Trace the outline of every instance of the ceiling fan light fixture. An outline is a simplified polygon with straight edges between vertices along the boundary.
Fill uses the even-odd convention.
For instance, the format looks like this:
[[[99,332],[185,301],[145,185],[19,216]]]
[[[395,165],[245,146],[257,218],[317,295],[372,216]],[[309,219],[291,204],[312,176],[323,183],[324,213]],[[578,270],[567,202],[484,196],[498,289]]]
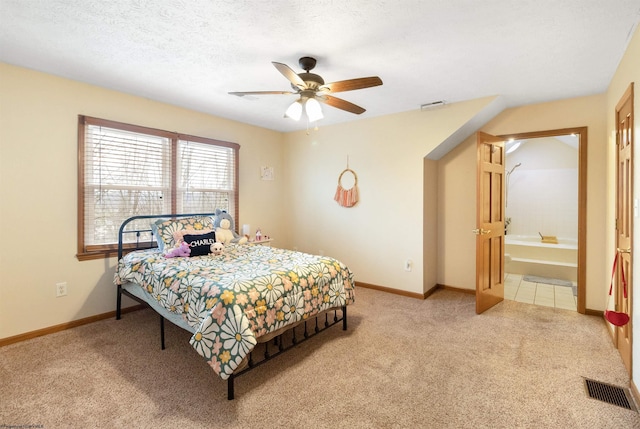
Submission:
[[[521,143],[520,141],[514,141],[513,139],[508,141],[506,147],[507,147],[506,154],[510,154],[512,153],[520,147]]]
[[[300,120],[302,113],[303,106],[299,99],[297,100],[291,104],[287,109],[285,113],[285,117],[288,118],[298,121]]]
[[[305,110],[307,115],[310,122],[315,122],[324,118],[320,104],[315,98],[308,98],[305,104]]]

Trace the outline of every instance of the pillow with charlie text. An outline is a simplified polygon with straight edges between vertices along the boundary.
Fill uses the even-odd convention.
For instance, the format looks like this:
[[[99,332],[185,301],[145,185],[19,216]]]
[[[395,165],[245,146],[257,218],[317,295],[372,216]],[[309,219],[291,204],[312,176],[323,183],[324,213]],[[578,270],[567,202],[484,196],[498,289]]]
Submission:
[[[183,241],[189,244],[191,251],[190,256],[199,256],[208,255],[210,252],[210,246],[215,243],[215,232],[211,231],[211,232],[204,234],[185,234],[183,237]]]

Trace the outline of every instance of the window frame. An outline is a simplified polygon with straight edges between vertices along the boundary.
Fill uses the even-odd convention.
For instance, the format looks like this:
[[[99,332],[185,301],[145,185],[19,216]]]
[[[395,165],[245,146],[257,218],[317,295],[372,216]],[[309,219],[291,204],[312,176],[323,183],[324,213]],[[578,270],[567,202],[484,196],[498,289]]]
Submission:
[[[178,140],[201,143],[230,148],[234,151],[233,198],[233,211],[232,215],[236,221],[237,228],[239,216],[239,144],[208,138],[157,129],[82,115],[78,115],[78,168],[77,247],[77,252],[76,256],[79,261],[110,258],[117,256],[118,247],[117,240],[112,244],[92,245],[86,245],[84,236],[85,230],[85,144],[86,126],[101,126],[126,131],[168,138],[170,142],[171,159],[170,174],[171,190],[170,194],[171,204],[171,213],[176,213],[177,202],[178,160]],[[133,247],[133,245],[124,245],[124,249]],[[214,212],[216,206],[209,211]]]

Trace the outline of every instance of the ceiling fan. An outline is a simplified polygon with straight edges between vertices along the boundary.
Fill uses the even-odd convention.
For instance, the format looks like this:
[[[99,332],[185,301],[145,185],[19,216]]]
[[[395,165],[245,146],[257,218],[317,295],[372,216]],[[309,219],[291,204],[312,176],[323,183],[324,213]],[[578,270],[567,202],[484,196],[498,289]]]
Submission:
[[[284,63],[272,62],[276,69],[290,81],[293,91],[264,91],[230,92],[228,93],[236,96],[278,94],[300,95],[299,99],[292,103],[286,111],[285,116],[298,121],[302,114],[303,107],[310,121],[313,122],[323,118],[320,102],[351,113],[358,114],[365,112],[364,108],[342,99],[329,94],[367,88],[382,85],[382,80],[376,76],[352,79],[329,83],[325,83],[322,77],[310,72],[316,66],[316,59],[311,57],[301,57],[298,64],[305,72],[298,74]]]

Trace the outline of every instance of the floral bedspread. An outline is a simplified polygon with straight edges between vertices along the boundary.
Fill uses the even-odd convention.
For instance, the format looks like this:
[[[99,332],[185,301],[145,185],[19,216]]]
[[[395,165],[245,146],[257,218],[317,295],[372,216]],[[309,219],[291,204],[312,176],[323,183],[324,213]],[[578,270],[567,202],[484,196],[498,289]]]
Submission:
[[[182,258],[166,258],[156,249],[142,250],[129,253],[119,261],[114,280],[114,284],[138,283],[151,298],[173,313],[180,314],[196,330],[189,342],[222,379],[227,379],[256,345],[258,337],[287,325],[306,319],[324,310],[354,303],[354,281],[352,272],[336,259],[259,245],[232,245],[225,247],[224,254]]]

